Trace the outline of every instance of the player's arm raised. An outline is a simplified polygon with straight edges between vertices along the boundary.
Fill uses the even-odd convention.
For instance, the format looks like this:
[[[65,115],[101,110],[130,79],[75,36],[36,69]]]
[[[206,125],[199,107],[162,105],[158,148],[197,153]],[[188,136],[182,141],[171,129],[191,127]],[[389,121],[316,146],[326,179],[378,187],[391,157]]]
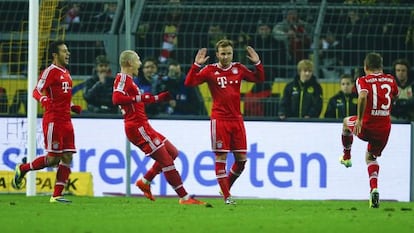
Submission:
[[[205,55],[207,55],[207,50],[206,48],[203,48],[199,49],[195,57],[194,62],[187,74],[186,77],[184,84],[187,86],[196,86],[204,82],[200,77],[201,76],[199,71],[200,71],[202,65],[206,63],[209,58],[210,57]]]
[[[247,58],[255,65],[255,69],[257,69],[253,72],[248,72],[248,74],[245,78],[247,81],[259,83],[264,82],[265,78],[265,74],[263,64],[262,64],[259,56],[255,50],[251,46],[247,46],[246,51],[247,49]]]
[[[247,58],[254,64],[256,64],[260,62],[260,60],[259,56],[256,51],[255,51],[253,47],[249,46],[246,47],[247,53]]]

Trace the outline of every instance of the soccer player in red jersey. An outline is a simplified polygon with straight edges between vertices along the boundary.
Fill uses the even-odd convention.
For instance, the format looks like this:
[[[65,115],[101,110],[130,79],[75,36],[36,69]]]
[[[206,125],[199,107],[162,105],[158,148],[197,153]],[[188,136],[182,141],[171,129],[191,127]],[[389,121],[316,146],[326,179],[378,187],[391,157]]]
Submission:
[[[216,177],[226,204],[235,204],[230,193],[230,189],[235,181],[243,172],[247,158],[246,154],[247,150],[246,133],[243,118],[240,109],[240,87],[243,80],[260,83],[264,81],[265,78],[263,66],[257,53],[252,47],[247,46],[247,57],[255,66],[255,71],[251,71],[242,64],[233,61],[233,41],[224,39],[217,42],[216,47],[216,51],[217,63],[207,65],[201,69],[200,68],[209,58],[206,48],[199,49],[194,62],[186,76],[185,85],[190,86],[195,86],[206,82],[213,98],[213,103],[211,117],[211,137],[212,149],[215,154],[215,169]],[[228,174],[226,174],[226,167],[227,153],[231,151],[235,158],[235,162],[232,166]]]
[[[81,107],[72,103],[72,79],[70,74],[66,67],[69,63],[70,53],[64,41],[54,41],[49,48],[49,54],[52,59],[52,64],[44,70],[41,74],[36,87],[33,91],[33,97],[40,102],[45,111],[43,117],[42,125],[43,129],[45,147],[47,154],[36,158],[32,162],[16,165],[14,178],[12,182],[13,187],[17,189],[21,188],[23,179],[26,173],[31,170],[39,170],[48,167],[57,167],[56,181],[53,194],[50,199],[50,202],[70,203],[71,201],[63,197],[63,191],[71,172],[70,166],[72,161],[72,156],[76,151],[74,139],[74,131],[71,119],[71,111],[80,114]]]
[[[352,167],[351,156],[351,148],[353,140],[353,133],[362,140],[368,142],[366,156],[366,160],[370,186],[370,195],[369,206],[372,208],[379,208],[379,195],[377,181],[378,180],[379,166],[377,159],[381,154],[387,143],[391,128],[391,120],[390,115],[393,99],[398,96],[398,88],[395,79],[392,75],[383,73],[383,60],[380,54],[376,53],[370,53],[365,56],[364,65],[365,76],[360,77],[356,80],[358,95],[357,116],[351,116],[344,118],[342,134],[343,154],[340,158],[340,163],[347,167]]]
[[[131,50],[125,50],[120,54],[119,61],[121,68],[121,72],[117,74],[114,84],[113,95],[113,103],[119,106],[124,117],[124,124],[125,132],[129,141],[138,147],[148,156],[155,160],[154,164],[144,177],[136,182],[136,186],[142,190],[147,198],[153,201],[155,200],[150,189],[150,183],[155,176],[163,171],[167,181],[173,188],[180,198],[178,203],[183,204],[210,205],[205,202],[190,197],[183,185],[181,177],[174,165],[174,160],[178,155],[178,151],[174,145],[161,134],[151,127],[146,114],[144,104],[170,100],[170,94],[167,92],[162,92],[158,95],[154,95],[147,93],[141,93],[140,89],[133,81],[133,75],[138,76],[138,71],[142,63],[137,53]]]

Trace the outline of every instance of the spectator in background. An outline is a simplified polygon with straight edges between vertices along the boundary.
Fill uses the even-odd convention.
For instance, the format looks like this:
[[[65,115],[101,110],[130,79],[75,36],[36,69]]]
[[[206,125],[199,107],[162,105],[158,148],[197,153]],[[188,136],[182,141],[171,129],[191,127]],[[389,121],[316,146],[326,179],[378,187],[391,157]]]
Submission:
[[[244,95],[244,116],[265,116],[272,113],[267,111],[267,106],[270,106],[268,102],[269,98],[272,94],[272,85],[275,78],[286,78],[287,75],[285,66],[287,65],[287,51],[284,43],[273,38],[272,34],[272,30],[269,24],[261,19],[257,23],[257,30],[252,42],[264,65],[265,73],[265,82],[261,83],[255,83],[251,90]]]
[[[167,75],[163,76],[158,84],[156,90],[156,94],[165,91],[169,91],[172,97],[172,99],[167,102],[161,104],[162,108],[161,113],[164,113],[174,115],[200,115],[205,114],[205,111],[202,111],[203,107],[203,103],[201,99],[197,88],[193,87],[188,87],[184,85],[185,75],[182,71],[179,63],[175,61],[170,61],[168,67],[168,71]]]
[[[13,97],[11,105],[9,107],[9,113],[15,113],[13,114],[22,113],[19,111],[21,107],[22,105],[24,110],[23,114],[24,113],[27,113],[28,105],[27,103],[28,95],[27,89],[17,89],[14,96]]]
[[[7,93],[5,88],[1,87],[0,88],[0,113],[7,113],[8,111],[8,98]]]
[[[343,74],[340,78],[340,82],[341,88],[339,92],[335,95],[330,98],[328,104],[325,114],[325,118],[329,118],[342,119],[347,116],[356,115],[358,95],[354,90],[354,80],[352,76],[348,74]]]
[[[136,41],[137,49],[141,52],[141,56],[144,57],[154,57],[156,48],[158,52],[158,43],[154,38],[153,33],[154,35],[154,30],[153,25],[148,22],[140,22],[137,29],[136,36]]]
[[[80,4],[78,3],[75,3],[71,4],[70,8],[66,13],[64,20],[64,26],[67,31],[76,31],[76,32],[80,30],[80,26],[81,20],[79,15],[80,13]]]
[[[414,53],[412,52],[414,49],[414,10],[412,10],[410,15],[408,27],[406,32],[405,35],[404,47],[405,51],[408,51],[407,56],[407,57],[410,61],[414,61]]]
[[[341,57],[344,67],[344,73],[351,73],[351,69],[356,66],[362,63],[361,56],[363,59],[363,52],[359,52],[364,50],[369,49],[364,46],[370,43],[365,43],[366,37],[362,36],[369,34],[369,27],[365,25],[370,25],[357,9],[352,9],[347,12],[346,18],[342,20],[342,26],[338,30],[338,34],[341,37],[337,39],[341,42],[341,46],[343,49],[343,53]]]
[[[391,114],[394,117],[398,119],[414,120],[414,99],[413,95],[414,85],[414,81],[410,75],[410,66],[409,62],[405,59],[397,59],[393,65],[394,72],[396,79],[399,91],[399,96],[394,102]]]
[[[246,32],[242,32],[237,36],[237,40],[235,40],[235,49],[234,49],[236,60],[243,64],[247,64],[249,62],[247,57],[246,50],[247,46],[252,43],[252,39],[249,34],[245,33]]]
[[[165,24],[163,30],[163,39],[161,47],[161,51],[158,60],[161,64],[167,63],[169,58],[175,58],[174,54],[178,43],[178,38],[179,28],[181,21],[181,12],[178,6],[180,5],[180,1],[174,0],[176,1],[170,0],[168,4],[170,5],[169,12],[166,12]]]
[[[253,39],[253,43],[257,52],[261,58],[262,62],[265,67],[265,76],[266,74],[265,83],[269,84],[274,81],[274,79],[278,77],[283,78],[287,78],[284,65],[287,65],[287,61],[286,59],[287,55],[286,47],[284,43],[275,39],[272,35],[272,31],[271,27],[269,23],[259,19],[257,26],[256,34]]]
[[[94,28],[95,32],[98,32],[107,33],[110,31],[112,24],[113,19],[114,19],[117,7],[117,3],[105,3],[104,6],[103,12],[93,17],[95,22]]]
[[[290,117],[303,118],[319,118],[322,108],[322,88],[313,74],[313,62],[307,59],[305,59],[300,61],[297,65],[297,70],[298,74],[294,79],[286,85],[284,89],[282,98],[279,105],[279,118],[283,120]]]
[[[142,69],[142,74],[134,78],[134,82],[140,89],[141,93],[156,94],[157,92],[157,87],[159,84],[161,77],[158,71],[158,61],[154,58],[151,57],[144,59]],[[151,103],[145,105],[145,109],[148,115],[149,116],[153,116],[158,115],[161,111],[160,105]]]
[[[321,40],[320,46],[320,50],[321,65],[322,77],[325,79],[336,79],[339,75],[339,71],[338,67],[340,67],[343,63],[341,58],[338,52],[341,48],[340,42],[337,38],[336,34],[330,30],[327,30]]]
[[[105,55],[101,55],[96,58],[94,73],[87,81],[86,79],[85,87],[83,92],[83,96],[87,103],[87,108],[90,113],[111,113],[113,114],[118,112],[118,107],[112,103],[112,91],[114,79],[110,67],[110,63]]]
[[[203,45],[203,46],[207,46],[208,50],[208,56],[213,57],[211,58],[215,57],[215,52],[214,48],[215,48],[217,42],[223,39],[228,39],[228,35],[224,32],[220,25],[221,24],[210,24],[208,28],[207,37],[207,45]]]
[[[296,64],[300,61],[309,57],[309,53],[311,42],[311,35],[312,29],[310,25],[299,17],[298,11],[294,9],[290,9],[285,13],[285,17],[282,21],[277,23],[273,28],[272,32],[275,39],[284,42],[287,49],[290,61],[289,64]]]

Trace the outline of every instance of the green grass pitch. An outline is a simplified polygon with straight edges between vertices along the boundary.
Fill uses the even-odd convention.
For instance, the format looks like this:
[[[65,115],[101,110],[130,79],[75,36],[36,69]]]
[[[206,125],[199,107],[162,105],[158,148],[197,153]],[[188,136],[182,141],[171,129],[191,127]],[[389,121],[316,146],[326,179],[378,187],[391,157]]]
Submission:
[[[178,198],[166,198],[158,197],[156,201],[152,202],[142,197],[87,197],[67,196],[73,203],[69,204],[49,203],[49,196],[40,196],[30,197],[20,194],[8,195],[4,194],[0,196],[0,232],[8,233],[29,232],[89,233],[118,232],[147,232],[162,233],[166,232],[193,233],[201,232],[216,233],[226,232],[231,233],[249,232],[256,233],[266,232],[289,233],[309,232],[314,233],[353,233],[357,232],[370,233],[392,232],[399,233],[414,232],[414,202],[381,201],[379,209],[368,209],[368,201],[343,201],[331,200],[321,201],[254,199],[237,199],[237,206],[225,206],[221,198],[199,198],[212,204],[214,208],[207,208],[203,206],[184,206],[178,204]]]

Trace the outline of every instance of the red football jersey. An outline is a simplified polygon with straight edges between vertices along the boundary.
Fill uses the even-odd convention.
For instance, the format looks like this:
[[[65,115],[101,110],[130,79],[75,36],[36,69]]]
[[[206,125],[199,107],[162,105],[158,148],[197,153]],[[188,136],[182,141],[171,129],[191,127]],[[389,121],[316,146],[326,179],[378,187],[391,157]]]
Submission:
[[[70,110],[72,98],[72,80],[69,71],[65,68],[52,64],[44,70],[40,76],[34,92],[37,91],[41,96],[43,92],[51,101],[50,107],[46,110],[43,116],[43,121],[50,121],[54,122],[59,121],[70,121],[71,117],[70,114]]]
[[[114,84],[114,98],[116,98],[116,92],[118,92],[125,96],[134,97],[141,94],[139,87],[133,82],[133,77],[123,73],[118,73],[115,79]],[[122,115],[123,113],[125,123],[132,122],[136,123],[140,121],[147,121],[147,116],[145,112],[145,107],[143,102],[131,102],[131,103],[119,105],[121,109]]]
[[[358,78],[356,82],[356,86],[359,94],[362,91],[368,91],[367,99],[367,103],[364,114],[363,119],[363,126],[365,123],[366,127],[379,128],[386,128],[390,127],[391,123],[390,114],[391,113],[392,101],[398,94],[398,87],[396,83],[395,79],[392,75],[380,73],[378,74],[372,74]]]
[[[207,82],[208,86],[213,99],[213,103],[211,117],[217,119],[230,119],[241,118],[240,103],[241,98],[240,91],[242,80],[253,82],[263,82],[265,77],[262,63],[256,64],[256,71],[251,71],[241,63],[234,62],[228,68],[224,69],[220,68],[217,63],[207,65],[203,69],[199,70],[201,68],[194,63],[186,76],[185,85],[194,86]]]

